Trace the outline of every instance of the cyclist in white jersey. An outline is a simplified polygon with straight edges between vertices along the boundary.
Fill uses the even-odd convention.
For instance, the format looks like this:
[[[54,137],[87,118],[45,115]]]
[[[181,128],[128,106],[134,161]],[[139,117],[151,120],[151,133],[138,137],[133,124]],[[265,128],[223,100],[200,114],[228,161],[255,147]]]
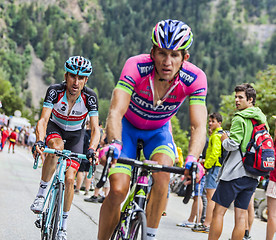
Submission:
[[[119,156],[134,158],[137,140],[141,138],[144,142],[144,154],[146,158],[172,167],[175,157],[175,150],[171,134],[169,130],[169,121],[187,97],[189,98],[189,111],[191,130],[191,135],[188,153],[186,160],[186,166],[191,166],[191,162],[196,162],[205,145],[207,112],[205,104],[205,99],[207,91],[207,80],[203,71],[188,61],[189,57],[187,50],[191,45],[193,40],[193,35],[189,26],[180,21],[168,19],[157,23],[152,32],[152,38],[153,46],[150,54],[143,54],[129,58],[124,67],[119,81],[113,92],[107,123],[107,135],[109,144],[115,147],[113,159],[114,167],[110,169],[110,191],[102,205],[100,215],[98,240],[108,240],[119,221],[120,213],[120,205],[124,200],[129,189],[130,174],[131,170],[125,165],[115,164]],[[162,212],[165,207],[169,181],[170,177],[169,173],[159,172],[153,174],[154,181],[146,211],[148,228],[147,233],[148,239],[155,239]],[[100,153],[99,157],[103,163],[106,159],[105,154],[109,147],[105,147]]]
[[[83,145],[85,129],[84,129],[86,118],[90,117],[91,137],[89,148],[87,154],[87,158],[91,160],[94,156],[100,137],[100,132],[98,126],[98,108],[97,97],[94,91],[85,86],[92,71],[92,66],[90,61],[81,56],[73,56],[66,61],[64,66],[66,73],[64,74],[65,80],[62,84],[55,84],[49,87],[46,94],[41,115],[36,128],[36,142],[33,148],[34,157],[38,154],[43,155],[43,150],[45,147],[44,141],[49,148],[53,148],[59,150],[67,149],[77,153],[83,153]],[[80,164],[78,159],[72,159],[71,163],[67,161],[68,170],[66,171],[65,184],[63,223],[62,229],[58,232],[58,240],[67,240],[67,231],[66,233],[68,215],[72,202],[74,194],[74,179]],[[52,176],[56,168],[57,158],[54,154],[48,154],[43,164],[41,180],[38,192],[36,197],[30,209],[36,214],[41,213],[47,192],[47,188],[50,182]]]

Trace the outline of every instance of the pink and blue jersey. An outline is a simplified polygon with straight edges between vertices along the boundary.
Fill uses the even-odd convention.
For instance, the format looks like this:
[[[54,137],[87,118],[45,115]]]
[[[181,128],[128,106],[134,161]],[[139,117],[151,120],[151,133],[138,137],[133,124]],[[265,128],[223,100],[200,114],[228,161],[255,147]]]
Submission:
[[[207,90],[207,79],[205,73],[196,66],[189,62],[185,61],[180,69],[179,74],[162,100],[163,104],[155,106],[153,105],[154,93],[153,81],[154,77],[154,63],[148,54],[144,54],[132,57],[127,60],[121,74],[120,79],[117,84],[116,88],[124,90],[131,95],[131,99],[129,107],[124,117],[134,126],[139,129],[150,130],[157,129],[161,127],[171,119],[173,115],[175,115],[182,103],[185,101],[186,97],[189,97],[189,105],[205,105]]]

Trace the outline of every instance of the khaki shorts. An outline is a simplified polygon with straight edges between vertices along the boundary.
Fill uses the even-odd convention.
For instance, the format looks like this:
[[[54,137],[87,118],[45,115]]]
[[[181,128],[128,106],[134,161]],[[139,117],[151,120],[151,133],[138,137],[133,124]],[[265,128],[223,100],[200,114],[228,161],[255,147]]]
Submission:
[[[269,180],[269,181],[266,192],[266,196],[268,196],[272,198],[276,198],[276,182],[275,182],[271,180]]]

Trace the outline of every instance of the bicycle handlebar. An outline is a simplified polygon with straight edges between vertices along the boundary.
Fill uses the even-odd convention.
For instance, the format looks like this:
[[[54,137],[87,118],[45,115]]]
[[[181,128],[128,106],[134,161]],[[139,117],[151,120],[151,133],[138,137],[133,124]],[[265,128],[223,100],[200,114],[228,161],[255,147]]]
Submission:
[[[87,159],[86,155],[78,153],[71,152],[70,150],[58,150],[49,148],[45,148],[43,152],[45,153],[54,154],[60,157],[64,157],[68,158],[73,157],[81,159]],[[93,158],[92,164],[90,166],[89,173],[87,177],[87,178],[91,178],[95,169],[95,161]],[[39,157],[38,155],[35,159],[34,163],[33,168],[36,169],[38,164],[38,157]]]
[[[125,158],[121,157],[117,159],[117,163],[125,164],[130,165],[136,167],[142,167],[148,170],[159,171],[174,173],[184,175],[185,168],[166,166],[168,165],[161,165],[156,162],[148,160],[141,161],[129,158]],[[107,180],[108,170],[110,167],[114,150],[112,146],[111,145],[107,154],[107,160],[102,173],[100,180],[97,184],[96,186],[97,188],[101,188]]]
[[[47,148],[45,148],[43,152],[46,153],[54,154],[58,156],[65,157],[69,158],[72,157],[83,159],[86,159],[87,161],[86,155],[72,152],[68,150],[59,150]]]

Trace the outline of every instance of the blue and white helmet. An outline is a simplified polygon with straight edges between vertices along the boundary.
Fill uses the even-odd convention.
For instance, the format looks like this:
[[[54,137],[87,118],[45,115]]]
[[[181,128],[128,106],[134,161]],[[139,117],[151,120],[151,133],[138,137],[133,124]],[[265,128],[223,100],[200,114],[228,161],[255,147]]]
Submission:
[[[64,65],[65,71],[74,74],[81,76],[85,76],[89,77],[91,75],[92,71],[92,67],[91,62],[87,59],[81,56],[72,56],[66,61]]]
[[[174,50],[186,50],[192,45],[193,39],[193,35],[190,27],[185,23],[181,21],[168,19],[169,20],[163,20],[157,23],[155,27],[153,28],[152,33],[152,43],[160,48],[162,48]]]

